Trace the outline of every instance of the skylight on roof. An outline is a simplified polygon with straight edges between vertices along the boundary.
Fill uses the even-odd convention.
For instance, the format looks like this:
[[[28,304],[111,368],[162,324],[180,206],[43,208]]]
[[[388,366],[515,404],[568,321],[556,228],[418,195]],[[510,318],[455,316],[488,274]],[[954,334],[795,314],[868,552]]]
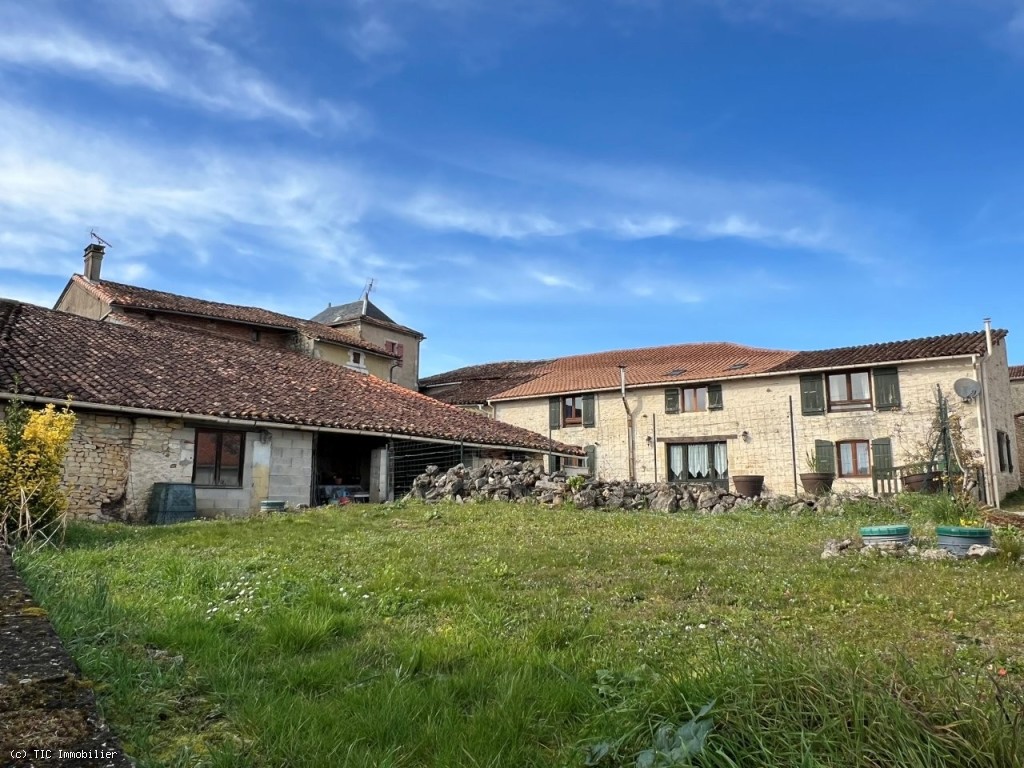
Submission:
[[[670,376],[678,376],[683,374],[687,372],[687,369],[677,368],[670,371],[665,375]]]
[[[727,370],[739,370],[747,367],[749,363],[745,362],[739,362],[730,366]]]

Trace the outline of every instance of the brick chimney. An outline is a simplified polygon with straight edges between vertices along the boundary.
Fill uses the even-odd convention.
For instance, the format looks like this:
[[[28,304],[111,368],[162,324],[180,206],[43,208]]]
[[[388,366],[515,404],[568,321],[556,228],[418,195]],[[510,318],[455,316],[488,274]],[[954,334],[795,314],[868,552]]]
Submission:
[[[101,266],[103,256],[105,252],[105,247],[99,244],[91,243],[84,249],[84,276],[90,281],[95,282],[100,280]]]

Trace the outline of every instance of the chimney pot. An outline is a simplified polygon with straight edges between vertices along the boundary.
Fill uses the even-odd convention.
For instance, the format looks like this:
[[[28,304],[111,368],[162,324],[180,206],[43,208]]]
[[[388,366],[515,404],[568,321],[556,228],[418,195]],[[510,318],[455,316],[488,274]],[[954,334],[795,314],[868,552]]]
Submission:
[[[100,281],[101,264],[105,251],[104,246],[95,243],[91,243],[85,247],[84,256],[84,276],[92,282]]]

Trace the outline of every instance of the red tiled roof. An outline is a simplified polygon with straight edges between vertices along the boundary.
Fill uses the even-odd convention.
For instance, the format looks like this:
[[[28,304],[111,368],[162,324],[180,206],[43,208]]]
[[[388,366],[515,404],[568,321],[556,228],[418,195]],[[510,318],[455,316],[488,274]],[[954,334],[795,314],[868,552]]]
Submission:
[[[552,361],[512,361],[492,363],[470,366],[421,379],[419,383],[421,391],[436,399],[449,403],[460,405],[482,404],[498,393],[526,383],[532,379],[536,369]]]
[[[394,384],[314,358],[202,334],[185,334],[156,323],[142,327],[102,322],[26,304],[0,299],[0,392],[17,390],[27,396],[63,399],[69,396],[81,403],[296,425],[303,425],[465,442],[475,444],[582,455],[582,449],[548,441],[544,436],[448,405]]]
[[[296,331],[316,339],[369,351],[385,357],[396,357],[380,346],[363,340],[342,330],[319,323],[290,316],[255,307],[228,304],[206,300],[104,280],[92,282],[81,275],[74,274],[72,280],[102,300],[114,306],[146,311],[164,312],[216,319],[250,325]]]
[[[1011,380],[1020,380],[1024,379],[1024,365],[1017,366],[1010,366],[1009,371],[1009,376]]]
[[[712,342],[615,351],[560,358],[536,367],[530,380],[495,395],[492,399],[498,400],[523,398],[572,392],[617,389],[620,385],[619,366],[626,365],[627,386],[635,386],[694,381],[714,380],[769,371],[796,353],[786,351],[762,349],[724,342]]]
[[[870,365],[911,360],[979,355],[985,354],[987,349],[985,331],[970,332],[899,341],[798,353],[773,370],[780,371],[793,371]],[[1001,342],[1007,335],[1007,330],[992,330],[993,342]]]
[[[825,350],[799,352],[762,349],[721,342],[687,344],[599,353],[561,358],[539,365],[527,374],[529,379],[492,395],[491,400],[517,399],[576,392],[614,389],[619,387],[619,365],[626,365],[628,387],[740,378],[754,374],[779,373],[893,363],[903,361],[984,354],[986,350],[986,337],[983,331],[972,332]],[[993,342],[1000,342],[1008,335],[1006,330],[993,330]],[[431,378],[453,377],[456,372]]]

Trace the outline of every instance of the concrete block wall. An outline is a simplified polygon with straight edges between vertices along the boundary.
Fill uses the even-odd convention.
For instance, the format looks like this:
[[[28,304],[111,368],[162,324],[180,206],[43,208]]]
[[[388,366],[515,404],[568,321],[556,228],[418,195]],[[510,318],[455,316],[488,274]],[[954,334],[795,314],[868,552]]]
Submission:
[[[270,431],[271,437],[271,456],[269,480],[269,498],[288,501],[289,505],[309,504],[311,492],[313,453],[313,433],[275,429]],[[260,499],[254,499],[255,507],[258,509]]]
[[[868,440],[888,437],[892,440],[894,464],[901,465],[919,459],[921,447],[931,430],[937,412],[937,383],[948,397],[950,411],[961,415],[966,441],[973,451],[981,451],[976,404],[964,404],[953,394],[952,383],[962,377],[977,378],[969,358],[907,364],[899,367],[902,408],[896,411],[854,411],[802,416],[799,375],[723,380],[723,410],[666,415],[664,407],[664,387],[628,390],[626,399],[634,416],[636,478],[642,481],[667,480],[668,444],[675,438],[717,438],[727,443],[730,476],[745,474],[764,474],[769,491],[789,494],[794,492],[794,447],[796,475],[807,472],[806,455],[814,451],[815,441]],[[607,480],[624,480],[629,474],[627,420],[619,391],[598,393],[595,398],[595,427],[574,426],[548,430],[548,397],[494,403],[496,418],[573,445],[597,445],[597,477]],[[836,478],[836,490],[871,490],[871,478]],[[1008,402],[994,402],[993,411],[1008,412]],[[995,381],[1000,375],[995,361],[992,374]],[[790,424],[790,397],[793,416]]]

